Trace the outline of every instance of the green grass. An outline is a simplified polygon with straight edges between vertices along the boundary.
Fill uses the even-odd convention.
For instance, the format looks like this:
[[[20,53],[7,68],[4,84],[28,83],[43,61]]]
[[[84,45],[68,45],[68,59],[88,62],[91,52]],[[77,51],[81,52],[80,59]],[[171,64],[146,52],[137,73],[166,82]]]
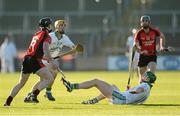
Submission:
[[[36,104],[24,103],[23,100],[24,98],[38,79],[37,75],[31,75],[28,82],[15,98],[12,103],[10,107],[3,107],[3,104],[6,98],[9,94],[12,88],[18,81],[19,77],[19,73],[15,74],[0,74],[0,115],[4,116],[5,115],[16,115],[20,116],[29,115],[46,115],[50,116],[55,115],[67,116],[71,115],[76,116],[76,115],[83,116],[100,116],[123,115],[150,115],[148,116],[157,115],[167,115],[165,116],[174,115],[180,115],[180,72],[176,71],[164,71],[160,72],[157,72],[158,79],[157,79],[156,83],[152,89],[151,94],[148,100],[142,105],[113,105],[109,104],[107,100],[105,100],[97,104],[93,105],[84,105],[80,103],[83,101],[96,96],[99,92],[94,88],[87,90],[81,90],[73,91],[72,93],[68,93],[65,88],[60,81],[59,74],[57,78],[53,87],[53,93],[56,98],[56,102],[51,102],[43,97],[44,91],[40,93],[39,97],[40,103]],[[119,87],[121,91],[124,91],[126,87],[128,74],[127,72],[95,72],[64,72],[70,82],[81,82],[95,78],[101,79],[113,84],[115,84]],[[138,78],[135,76],[132,80],[132,87],[138,83]]]

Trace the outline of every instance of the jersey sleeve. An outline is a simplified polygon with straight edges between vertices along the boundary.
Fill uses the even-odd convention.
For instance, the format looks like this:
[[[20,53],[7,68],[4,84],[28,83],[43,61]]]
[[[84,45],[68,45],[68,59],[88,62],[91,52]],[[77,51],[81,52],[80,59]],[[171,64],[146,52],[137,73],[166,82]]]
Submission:
[[[157,36],[159,37],[161,34],[160,30],[158,29],[154,29],[156,33]]]
[[[75,45],[74,44],[67,35],[64,34],[63,37],[63,46],[68,46],[66,47],[73,48]]]

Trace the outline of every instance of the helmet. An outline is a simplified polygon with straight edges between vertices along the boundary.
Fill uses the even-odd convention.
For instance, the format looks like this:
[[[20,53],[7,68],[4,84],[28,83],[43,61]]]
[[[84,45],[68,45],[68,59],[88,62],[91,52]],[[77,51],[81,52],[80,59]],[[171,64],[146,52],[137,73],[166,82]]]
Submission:
[[[45,17],[39,20],[39,26],[42,27],[47,28],[51,23],[52,25],[52,21],[49,17]]]
[[[150,22],[151,18],[150,20],[150,16],[146,15],[143,15],[142,17],[141,15],[140,22],[143,22],[145,20],[149,22]]]
[[[57,20],[56,22],[55,20],[54,26],[55,28],[59,25],[65,24],[66,26],[66,22],[63,20]]]
[[[148,78],[148,82],[153,83],[156,81],[156,75],[149,71],[148,71],[146,72],[145,72],[144,76]]]

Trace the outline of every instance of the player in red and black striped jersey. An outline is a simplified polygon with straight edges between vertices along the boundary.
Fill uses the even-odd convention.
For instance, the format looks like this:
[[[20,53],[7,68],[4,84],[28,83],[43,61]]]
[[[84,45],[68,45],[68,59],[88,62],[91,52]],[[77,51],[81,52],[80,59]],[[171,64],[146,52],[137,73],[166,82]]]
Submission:
[[[51,32],[52,25],[52,21],[50,18],[46,17],[44,18],[42,18],[39,22],[39,26],[41,30],[36,33],[33,37],[30,45],[24,58],[22,65],[21,73],[19,82],[12,90],[4,105],[5,106],[10,106],[11,103],[13,99],[24,85],[27,81],[31,73],[35,73],[36,74],[40,77],[40,81],[35,84],[33,88],[37,88],[26,98],[25,102],[29,102],[38,103],[37,97],[41,90],[42,90],[46,87],[53,82],[53,76],[48,69],[42,62],[42,57],[44,56],[52,66],[54,68],[52,69],[57,69],[57,66],[54,61],[50,54],[49,49],[49,44],[51,43],[51,39],[49,35],[50,30]]]
[[[139,69],[139,72],[141,76],[148,70],[154,73],[155,73],[156,67],[157,57],[156,53],[157,47],[156,49],[157,43],[159,40],[160,51],[163,51],[164,49],[164,42],[165,38],[163,34],[158,30],[154,28],[150,27],[150,21],[151,23],[150,16],[145,15],[141,17],[140,22],[141,28],[137,33],[135,37],[135,48],[140,54],[138,65]],[[141,78],[140,79],[141,81]]]

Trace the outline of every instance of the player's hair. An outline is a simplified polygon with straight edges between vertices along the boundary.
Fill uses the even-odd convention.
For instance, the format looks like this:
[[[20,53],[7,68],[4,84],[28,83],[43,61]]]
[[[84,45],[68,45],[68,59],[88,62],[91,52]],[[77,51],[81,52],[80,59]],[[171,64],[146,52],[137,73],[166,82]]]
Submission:
[[[55,20],[54,26],[55,28],[59,25],[65,24],[66,26],[66,24],[65,20],[57,20],[56,22]]]

